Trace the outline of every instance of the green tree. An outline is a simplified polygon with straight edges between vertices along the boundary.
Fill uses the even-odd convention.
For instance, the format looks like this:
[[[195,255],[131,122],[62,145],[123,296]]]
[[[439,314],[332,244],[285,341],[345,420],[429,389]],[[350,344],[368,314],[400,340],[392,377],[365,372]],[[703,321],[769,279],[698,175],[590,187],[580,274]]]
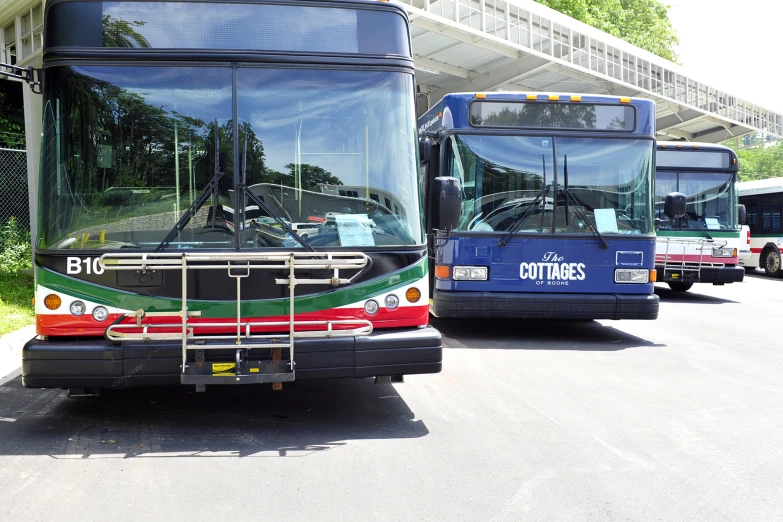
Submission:
[[[779,177],[783,177],[783,141],[778,141],[775,145],[763,146],[764,141],[770,141],[769,139],[763,140],[759,132],[732,139],[721,143],[735,150],[739,159],[739,173],[740,181],[746,181]],[[740,149],[744,146],[750,146],[754,148]]]
[[[5,147],[17,149],[24,149],[25,145],[24,125],[23,102],[21,83],[0,79],[0,147]]]
[[[680,41],[668,17],[668,6],[663,4],[658,0],[535,0],[540,3],[655,54],[670,61],[677,62],[678,57],[674,49]]]

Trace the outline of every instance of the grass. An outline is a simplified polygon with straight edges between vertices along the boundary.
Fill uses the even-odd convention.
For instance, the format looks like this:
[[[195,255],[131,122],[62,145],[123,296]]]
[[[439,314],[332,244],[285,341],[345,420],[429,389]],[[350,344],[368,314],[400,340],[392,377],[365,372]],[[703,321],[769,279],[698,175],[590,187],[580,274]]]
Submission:
[[[25,273],[9,273],[0,271],[0,335],[7,334],[20,328],[34,323],[35,317],[32,299],[34,294],[33,277]]]

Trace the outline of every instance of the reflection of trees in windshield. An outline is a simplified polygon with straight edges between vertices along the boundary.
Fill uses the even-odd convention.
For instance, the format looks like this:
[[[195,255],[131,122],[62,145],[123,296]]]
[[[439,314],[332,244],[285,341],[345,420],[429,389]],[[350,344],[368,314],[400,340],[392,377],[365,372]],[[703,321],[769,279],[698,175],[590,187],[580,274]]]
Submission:
[[[660,220],[659,229],[697,229],[698,227],[710,229],[735,229],[739,227],[737,219],[736,207],[732,202],[736,199],[735,192],[734,175],[730,173],[702,172],[679,173],[671,172],[656,172],[656,185],[655,194],[656,216]],[[667,193],[676,192],[683,192],[686,196],[686,218],[680,219],[673,222],[664,214],[664,204]]]
[[[526,127],[595,128],[596,124],[595,106],[570,105],[562,104],[517,104],[511,105],[493,104],[501,106],[500,110],[494,110],[472,111],[471,115],[472,125],[507,127]]]
[[[331,213],[383,214],[384,230],[395,230],[397,244],[419,243],[405,216],[418,220],[415,168],[400,171],[380,151],[394,152],[402,132],[378,133],[390,127],[388,119],[374,120],[374,113],[363,113],[369,122],[353,130],[360,136],[361,155],[321,140],[323,136],[339,137],[348,133],[343,127],[330,134],[327,127],[318,127],[319,133],[289,134],[238,121],[239,166],[245,165],[243,172],[235,172],[234,143],[234,120],[223,117],[231,112],[231,75],[228,69],[186,68],[62,67],[51,69],[45,107],[42,209],[46,209],[40,237],[43,246],[88,247],[99,238],[111,245],[157,245],[218,171],[223,173],[216,198],[210,197],[187,225],[188,230],[221,227],[222,233],[200,242],[181,236],[171,244],[186,242],[217,246],[233,244],[234,197],[233,186],[240,173],[248,186],[278,185],[276,197],[297,199],[296,212],[286,212],[285,220],[323,223],[327,217],[301,204],[302,191],[318,192],[331,199],[354,197],[358,204],[333,203],[317,205]],[[259,133],[274,144],[278,168],[271,168]],[[346,175],[368,184],[343,189]],[[399,159],[414,159],[412,139]],[[390,187],[369,189],[373,181]],[[386,223],[390,217],[404,221],[393,225]],[[290,126],[296,131],[301,127],[294,118]],[[334,159],[347,158],[351,162],[335,163]],[[377,175],[385,171],[396,180]],[[342,166],[335,174],[330,165]],[[269,208],[283,209],[272,201]],[[370,158],[366,147],[376,154]],[[396,191],[411,197],[398,197]],[[406,171],[411,178],[400,178]]]
[[[134,28],[140,28],[146,24],[146,22],[140,21],[129,21],[115,18],[110,15],[102,15],[102,41],[104,47],[121,48],[147,48],[151,47],[149,41],[140,33]]]

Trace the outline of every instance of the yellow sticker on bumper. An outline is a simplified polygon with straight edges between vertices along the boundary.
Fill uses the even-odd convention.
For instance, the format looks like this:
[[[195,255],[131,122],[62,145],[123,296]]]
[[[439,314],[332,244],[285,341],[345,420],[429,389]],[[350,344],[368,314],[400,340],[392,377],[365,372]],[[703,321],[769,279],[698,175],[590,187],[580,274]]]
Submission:
[[[218,374],[225,373],[232,369],[236,368],[236,363],[212,363],[212,369],[213,375]]]

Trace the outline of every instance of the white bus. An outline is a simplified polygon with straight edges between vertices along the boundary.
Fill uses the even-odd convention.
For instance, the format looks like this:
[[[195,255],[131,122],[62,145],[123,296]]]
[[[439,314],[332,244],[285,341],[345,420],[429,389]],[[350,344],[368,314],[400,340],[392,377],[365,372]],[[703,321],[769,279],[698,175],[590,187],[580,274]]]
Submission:
[[[697,144],[682,142],[658,142],[656,150],[655,199],[656,231],[656,259],[657,281],[667,283],[674,291],[687,291],[696,283],[710,283],[717,285],[742,281],[745,272],[739,265],[738,254],[742,247],[741,226],[741,209],[738,204],[737,179],[739,167],[736,154],[730,149],[719,145]],[[665,208],[668,195],[685,197],[685,212],[681,217],[668,216]]]
[[[767,275],[774,277],[783,277],[783,270],[781,259],[781,251],[783,240],[783,225],[781,221],[783,202],[783,177],[749,181],[739,183],[739,202],[745,205],[747,213],[747,223],[750,229],[751,237],[751,255],[749,259],[740,263],[748,269],[763,268]]]

